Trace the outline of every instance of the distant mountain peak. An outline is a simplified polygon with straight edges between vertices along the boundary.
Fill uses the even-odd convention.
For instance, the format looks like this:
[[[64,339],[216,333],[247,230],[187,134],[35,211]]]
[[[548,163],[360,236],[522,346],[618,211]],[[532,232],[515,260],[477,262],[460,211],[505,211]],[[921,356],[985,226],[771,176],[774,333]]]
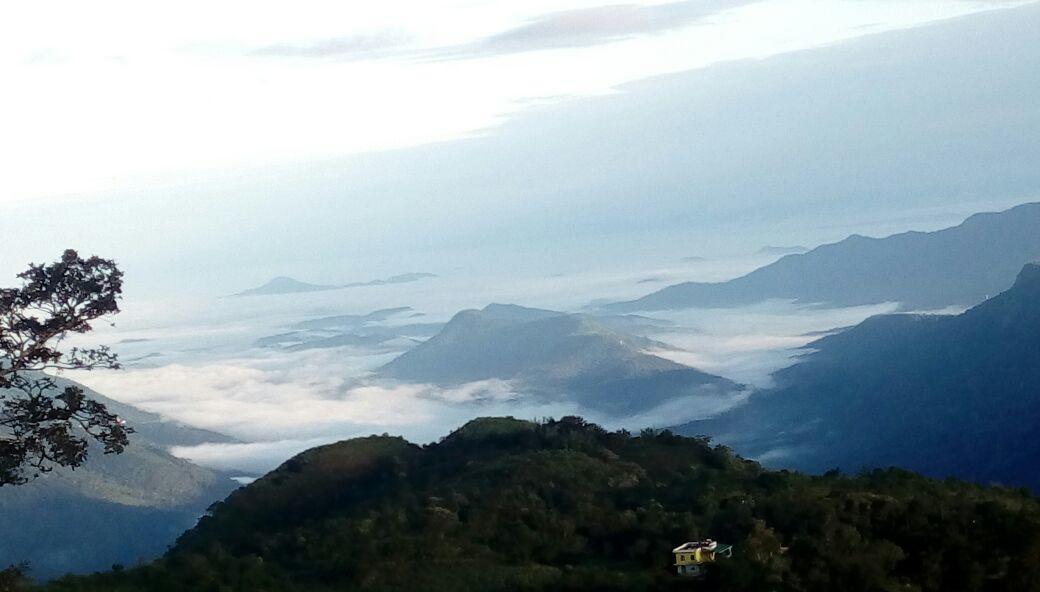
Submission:
[[[535,320],[563,315],[563,313],[544,309],[533,308],[512,304],[493,303],[484,307],[481,312],[494,318],[503,320],[522,321]]]
[[[235,296],[262,295],[272,295],[296,293],[319,291],[336,289],[337,286],[313,284],[305,282],[286,276],[277,276],[260,286],[237,293]]]
[[[299,289],[297,288],[330,287],[305,282],[286,276],[278,276],[273,278],[263,285],[262,288],[279,289]]]
[[[636,411],[648,409],[676,397],[697,394],[715,395],[739,391],[743,386],[648,353],[663,345],[645,338],[616,330],[604,324],[601,318],[504,304],[493,304],[482,310],[468,310],[457,313],[439,333],[385,365],[378,372],[387,378],[449,386],[484,380],[515,381],[523,393],[551,400],[563,400],[606,411]]]
[[[313,284],[305,282],[286,276],[278,276],[258,287],[250,289],[234,294],[234,296],[265,295],[275,295],[355,288],[391,285],[409,283],[431,278],[437,278],[436,274],[421,272],[412,272],[391,276],[384,279],[376,279],[367,281],[333,285]]]

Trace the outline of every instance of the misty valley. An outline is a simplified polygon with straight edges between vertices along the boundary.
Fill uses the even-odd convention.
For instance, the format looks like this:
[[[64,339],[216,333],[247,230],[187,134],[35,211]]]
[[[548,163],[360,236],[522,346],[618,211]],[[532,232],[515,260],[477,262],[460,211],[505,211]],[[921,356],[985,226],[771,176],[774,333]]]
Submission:
[[[1038,520],[1029,491],[1038,487],[1029,441],[1038,404],[1031,396],[1040,366],[1040,263],[1040,204],[1028,204],[940,231],[875,240],[871,251],[847,240],[783,256],[733,281],[704,285],[721,291],[761,275],[777,278],[725,308],[634,308],[640,300],[588,303],[570,311],[498,303],[446,315],[425,290],[452,280],[428,277],[407,295],[410,305],[332,315],[351,289],[301,289],[223,298],[228,316],[205,327],[215,345],[187,347],[184,335],[204,330],[193,325],[119,326],[97,329],[125,361],[122,369],[62,374],[88,385],[85,391],[135,429],[122,455],[92,453],[81,467],[59,468],[24,485],[0,488],[1,553],[41,578],[143,564],[105,576],[53,580],[55,589],[181,589],[189,577],[241,587],[252,578],[283,589],[336,589],[375,577],[379,586],[394,587],[410,570],[402,550],[379,560],[395,567],[370,572],[359,564],[342,573],[297,575],[300,548],[279,538],[298,528],[322,528],[326,520],[355,520],[399,504],[404,523],[379,529],[395,546],[416,544],[436,568],[417,579],[433,587],[511,586],[515,575],[530,586],[603,586],[604,577],[625,588],[660,586],[669,536],[682,538],[676,521],[690,520],[693,533],[725,532],[756,578],[792,578],[806,567],[778,553],[825,523],[772,524],[773,485],[755,493],[770,478],[811,506],[836,495],[927,503],[921,496],[939,496],[958,506],[1004,496]],[[562,520],[568,503],[556,496],[607,495],[623,481],[625,496],[593,511],[597,521],[646,508],[670,495],[678,505],[659,527],[675,533],[592,534],[593,525],[569,519],[573,549],[544,556],[534,539],[520,564],[490,544],[499,535],[477,532],[480,512],[513,512],[535,538],[545,534],[528,520]],[[889,289],[868,302],[850,279],[848,295],[816,294],[793,300],[783,269],[795,269],[801,278],[828,273],[835,257]],[[563,482],[532,490],[526,473],[484,474],[464,463],[479,454],[492,463],[513,462],[514,446],[525,455],[543,456]],[[473,479],[478,486],[512,488],[551,514],[535,519],[521,506],[469,508],[491,493],[460,493],[452,489]],[[962,290],[945,292],[946,274],[934,286],[913,270],[954,267],[957,248],[990,258],[983,274],[961,270]],[[448,473],[385,472],[420,453],[460,464]],[[900,301],[908,275],[915,291],[949,297],[918,313]],[[604,485],[585,484],[585,463],[632,448],[634,466],[617,459],[595,469]],[[735,496],[747,503],[758,495],[765,507],[750,506],[739,524],[724,523]],[[434,545],[425,513],[432,507],[452,518]],[[465,560],[497,568],[475,578],[448,576]],[[890,581],[918,580],[895,569],[903,549],[877,566]],[[217,556],[198,537],[232,537]],[[379,551],[357,546],[362,536],[342,544],[348,557]],[[270,567],[230,567],[251,557],[271,557]],[[754,543],[778,546],[748,558],[739,548]],[[663,469],[673,491],[659,490],[651,475]],[[585,574],[590,562],[605,562],[608,576]],[[822,482],[786,472],[790,467],[826,477]],[[47,517],[27,527],[20,518],[31,511]],[[404,439],[367,440],[369,433],[404,435]],[[864,472],[890,468],[901,467],[923,474]],[[614,281],[640,291],[642,284],[624,276]],[[701,477],[729,484],[723,495]],[[464,448],[441,448],[469,433]],[[841,506],[836,520],[855,520]],[[961,294],[991,292],[973,302]],[[278,511],[268,504],[302,504]],[[570,563],[580,572],[557,571]],[[639,519],[628,528],[649,528]]]
[[[12,7],[0,73],[13,90],[0,104],[4,129],[0,269],[0,592],[292,592],[375,591],[1040,592],[1040,67],[1040,3],[1035,0],[634,1],[630,3],[400,0],[368,5],[311,1],[275,7],[231,0],[210,5],[59,5],[56,20],[37,6]]]

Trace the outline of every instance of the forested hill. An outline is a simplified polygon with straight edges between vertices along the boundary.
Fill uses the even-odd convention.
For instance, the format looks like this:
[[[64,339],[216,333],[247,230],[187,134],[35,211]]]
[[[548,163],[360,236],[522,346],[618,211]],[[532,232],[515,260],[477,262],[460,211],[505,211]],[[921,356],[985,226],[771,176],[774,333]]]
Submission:
[[[1039,590],[1040,577],[1040,503],[1026,492],[927,479],[899,470],[876,471],[856,477],[768,471],[702,439],[681,437],[667,432],[607,432],[576,417],[536,424],[506,418],[474,420],[438,443],[420,447],[391,436],[361,438],[308,450],[218,505],[162,559],[147,566],[52,582],[46,590],[106,592],[408,590],[747,590],[840,591]],[[673,576],[671,547],[706,536],[735,545],[733,558],[718,563],[705,582]]]

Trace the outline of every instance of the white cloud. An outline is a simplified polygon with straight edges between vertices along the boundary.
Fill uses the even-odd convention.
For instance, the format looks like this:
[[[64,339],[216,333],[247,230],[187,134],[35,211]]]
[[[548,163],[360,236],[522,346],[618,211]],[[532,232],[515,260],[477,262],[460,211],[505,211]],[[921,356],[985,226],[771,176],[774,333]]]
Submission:
[[[88,386],[122,401],[189,424],[226,433],[244,440],[255,441],[323,436],[363,426],[398,426],[424,423],[433,420],[442,405],[485,400],[499,400],[508,397],[508,386],[501,383],[472,384],[458,390],[445,391],[422,385],[364,384],[358,379],[366,374],[356,360],[341,350],[336,349],[249,359],[232,359],[209,364],[189,365],[176,363],[155,368],[133,369],[117,372],[95,372],[81,378]]]
[[[567,403],[538,403],[511,394],[510,398],[473,404],[456,404],[457,393],[485,387],[468,385],[461,389],[438,392],[428,386],[400,385],[388,388],[368,387],[354,391],[349,396],[372,396],[387,400],[389,406],[394,407],[422,405],[429,415],[421,418],[417,415],[397,418],[387,423],[364,423],[365,416],[353,416],[350,420],[344,419],[322,436],[227,444],[214,443],[172,448],[171,452],[175,455],[205,466],[222,470],[261,474],[274,468],[292,456],[313,447],[351,438],[383,433],[404,437],[412,442],[421,444],[435,441],[473,418],[491,416],[510,416],[530,420],[571,415],[581,416],[606,428],[637,430],[647,427],[664,427],[711,416],[743,402],[749,393],[714,393],[677,398],[638,415],[627,417],[605,416]],[[310,424],[301,424],[301,433],[311,433]],[[327,412],[336,412],[337,408],[325,408]]]
[[[365,362],[341,348],[287,354],[269,353],[196,364],[175,363],[154,368],[133,368],[117,372],[96,372],[74,377],[107,396],[188,424],[217,431],[246,441],[242,444],[212,444],[176,449],[175,454],[209,466],[255,472],[270,469],[294,453],[319,444],[377,432],[403,435],[416,443],[436,440],[473,417],[510,415],[526,419],[580,415],[611,428],[660,427],[714,414],[741,401],[746,393],[708,392],[671,401],[660,407],[632,417],[616,417],[564,402],[549,402],[525,395],[521,387],[504,380],[485,380],[447,389],[426,384],[407,384],[373,379],[364,368]]]
[[[783,301],[772,301],[751,306],[727,309],[694,309],[654,312],[653,316],[676,322],[676,330],[649,336],[674,348],[652,351],[655,355],[761,388],[771,386],[771,373],[791,364],[804,346],[819,338],[820,333],[857,324],[870,316],[893,312],[898,308],[894,303],[833,309],[802,306]]]
[[[490,416],[510,416],[530,420],[576,414],[610,429],[638,430],[647,427],[665,427],[714,415],[744,401],[749,393],[709,393],[675,399],[638,415],[625,417],[608,416],[571,404],[534,401],[512,392],[507,398],[475,401],[458,399],[459,392],[485,389],[487,385],[467,385],[459,389],[441,391],[427,385],[398,385],[382,387],[369,386],[347,392],[342,405],[315,404],[313,400],[293,402],[308,412],[327,413],[322,422],[302,421],[297,424],[298,437],[229,444],[213,443],[173,448],[171,452],[175,455],[212,468],[257,474],[269,471],[291,456],[313,447],[351,438],[384,433],[405,438],[419,444],[435,441],[471,419]],[[257,408],[250,415],[258,425],[285,425],[275,410]],[[272,435],[285,432],[277,427],[268,433]],[[412,413],[400,413],[404,409],[413,409]]]

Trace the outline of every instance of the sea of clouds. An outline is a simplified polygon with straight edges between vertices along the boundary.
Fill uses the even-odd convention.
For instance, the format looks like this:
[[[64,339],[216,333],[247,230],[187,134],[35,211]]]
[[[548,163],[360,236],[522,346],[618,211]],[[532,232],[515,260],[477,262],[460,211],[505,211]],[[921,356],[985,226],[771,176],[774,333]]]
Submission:
[[[176,307],[161,301],[128,303],[126,313],[114,327],[100,327],[97,336],[118,349],[127,367],[118,371],[93,372],[72,377],[107,396],[176,421],[225,434],[241,441],[175,448],[172,453],[206,466],[254,476],[272,468],[299,451],[321,444],[363,435],[389,433],[420,443],[434,441],[474,417],[508,415],[528,419],[580,415],[611,429],[667,426],[713,415],[744,401],[750,391],[683,397],[634,416],[611,416],[567,402],[548,402],[525,393],[522,385],[500,380],[481,381],[450,388],[390,381],[376,376],[374,371],[407,349],[412,342],[402,340],[379,350],[346,347],[297,351],[255,347],[258,338],[287,331],[295,322],[339,314],[360,314],[392,306],[412,306],[407,319],[390,319],[387,323],[447,321],[459,309],[481,307],[493,301],[576,312],[595,298],[632,298],[655,288],[646,278],[665,283],[692,276],[717,279],[723,266],[694,262],[658,270],[515,278],[440,277],[414,283],[266,297],[203,297],[178,299]],[[894,305],[831,309],[770,302],[744,308],[655,312],[645,313],[664,325],[646,336],[663,345],[649,352],[754,387],[770,386],[769,373],[787,365],[823,332],[857,323],[870,315],[893,311]],[[742,272],[751,265],[745,260],[728,268]]]

